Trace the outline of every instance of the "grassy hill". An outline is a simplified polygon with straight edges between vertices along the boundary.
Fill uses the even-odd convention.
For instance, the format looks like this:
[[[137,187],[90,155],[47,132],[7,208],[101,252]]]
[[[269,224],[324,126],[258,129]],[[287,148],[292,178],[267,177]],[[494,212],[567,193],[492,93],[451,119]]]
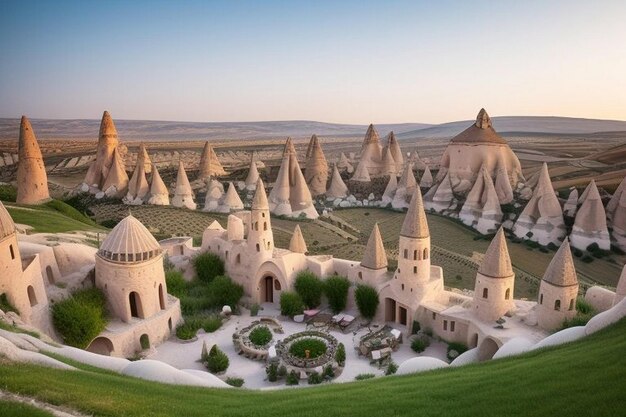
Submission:
[[[457,368],[449,368],[416,375],[383,377],[359,382],[265,392],[240,389],[221,390],[173,386],[148,382],[86,367],[79,371],[64,371],[31,365],[0,366],[1,389],[94,415],[111,416],[239,416],[244,417],[267,416],[448,416],[547,416],[552,415],[575,416],[581,415],[614,416],[622,414],[626,401],[623,391],[623,382],[626,377],[626,318],[609,328],[579,341],[558,347],[531,352],[518,357],[499,360]]]
[[[5,207],[12,217],[15,223],[24,224],[31,226],[34,232],[45,233],[59,233],[73,231],[90,231],[105,230],[103,228],[71,206],[59,200],[53,200],[45,204],[36,206],[20,205],[8,202],[3,202]]]

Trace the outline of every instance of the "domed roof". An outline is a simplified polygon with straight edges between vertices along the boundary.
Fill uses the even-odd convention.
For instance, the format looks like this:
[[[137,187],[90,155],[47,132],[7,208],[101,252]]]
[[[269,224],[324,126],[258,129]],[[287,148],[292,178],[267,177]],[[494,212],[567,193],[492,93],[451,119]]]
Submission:
[[[0,201],[0,239],[3,239],[8,236],[12,234],[16,231],[14,223],[10,215],[2,203]]]
[[[130,214],[117,224],[102,243],[98,254],[103,258],[117,262],[125,262],[130,263],[148,260],[160,254],[161,250],[160,245],[144,225]]]
[[[490,117],[484,109],[481,109],[477,116],[475,123],[459,134],[451,139],[451,143],[483,143],[506,144],[508,143],[493,129]]]

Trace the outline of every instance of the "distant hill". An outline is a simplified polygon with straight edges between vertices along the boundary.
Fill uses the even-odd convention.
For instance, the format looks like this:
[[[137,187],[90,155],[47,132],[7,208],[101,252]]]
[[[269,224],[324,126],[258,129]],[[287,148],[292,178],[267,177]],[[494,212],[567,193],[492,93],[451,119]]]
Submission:
[[[123,120],[114,119],[121,140],[172,140],[233,139],[261,139],[291,136],[295,138],[310,137],[313,133],[322,136],[364,136],[367,129],[366,125],[337,124],[312,121],[278,121],[256,122],[190,122]],[[38,139],[88,139],[97,138],[100,120],[92,119],[58,120],[48,119],[30,119]],[[385,124],[377,125],[380,134],[385,135],[392,130],[397,134],[433,126],[425,123],[404,123],[402,124]],[[19,119],[0,118],[0,139],[17,139],[19,134]]]
[[[501,134],[523,133],[564,134],[590,134],[606,132],[626,131],[626,121],[559,117],[521,116],[506,116],[502,117],[492,117],[493,128]],[[450,138],[463,131],[472,124],[475,120],[466,120],[446,123],[402,133],[396,136],[400,139],[429,138]]]

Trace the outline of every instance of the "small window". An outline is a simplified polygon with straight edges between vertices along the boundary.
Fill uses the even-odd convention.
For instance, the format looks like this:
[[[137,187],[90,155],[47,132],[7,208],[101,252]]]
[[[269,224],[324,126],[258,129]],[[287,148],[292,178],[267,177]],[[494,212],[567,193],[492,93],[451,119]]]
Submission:
[[[540,299],[539,304],[542,305],[543,303],[543,294],[540,294]]]
[[[571,299],[569,305],[569,309],[570,311],[574,310],[574,299]]]
[[[229,251],[226,251],[225,254],[225,259],[228,260],[229,258]]]
[[[408,250],[406,249],[404,249],[404,258],[407,259],[408,259]]]
[[[432,314],[432,320],[435,320],[436,318],[436,314],[434,311]]]
[[[267,222],[264,222],[263,230],[266,231],[267,231]]]
[[[413,258],[414,260],[418,260],[418,251],[416,250],[414,250]]]
[[[9,244],[9,248],[12,261],[13,260],[15,259],[15,254],[14,249],[12,243],[10,246]]]
[[[403,292],[404,290],[404,284],[401,284],[401,288]]]
[[[270,250],[271,250],[271,242],[267,242],[267,249]]]
[[[265,213],[263,212],[261,213],[263,218],[265,217]]]
[[[258,242],[256,245],[256,248],[257,252],[260,252],[260,246]]]
[[[239,264],[241,263],[241,258],[240,254],[237,254],[236,259],[236,263]]]
[[[451,321],[450,324],[450,331],[454,332],[455,330],[455,321]]]
[[[443,330],[446,331],[447,331],[448,323],[447,319],[446,321],[445,319],[443,322]]]
[[[277,291],[281,291],[281,286],[280,282],[276,279],[274,279],[274,289]]]
[[[363,280],[361,279],[363,279],[362,272],[358,272],[358,275],[359,279]]]
[[[33,286],[29,285],[27,288],[27,293],[29,300],[31,308],[32,307],[36,306],[38,304],[37,300]]]
[[[506,292],[505,293],[505,300],[509,300],[510,298],[510,288],[507,288]]]
[[[483,289],[483,293],[482,297],[485,299],[489,298],[488,297],[488,289],[486,288]]]
[[[561,305],[560,300],[557,299],[555,302],[554,306],[554,310],[556,311],[560,311]]]
[[[416,274],[417,274],[417,266],[414,266],[413,269],[413,273]]]
[[[424,260],[428,259],[428,248],[425,248],[423,251],[423,258]]]

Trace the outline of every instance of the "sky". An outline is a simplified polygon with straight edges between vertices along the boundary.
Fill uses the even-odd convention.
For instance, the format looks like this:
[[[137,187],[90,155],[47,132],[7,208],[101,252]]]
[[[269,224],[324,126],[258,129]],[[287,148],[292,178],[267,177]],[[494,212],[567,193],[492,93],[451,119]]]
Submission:
[[[414,122],[435,123],[472,119],[482,106],[493,116],[516,115],[547,115],[626,120],[626,1],[531,1],[288,1],[116,1],[58,1],[0,0],[0,117],[17,117],[24,114],[32,118],[98,119],[105,108],[117,119],[208,121],[309,120],[343,123],[391,123]]]

